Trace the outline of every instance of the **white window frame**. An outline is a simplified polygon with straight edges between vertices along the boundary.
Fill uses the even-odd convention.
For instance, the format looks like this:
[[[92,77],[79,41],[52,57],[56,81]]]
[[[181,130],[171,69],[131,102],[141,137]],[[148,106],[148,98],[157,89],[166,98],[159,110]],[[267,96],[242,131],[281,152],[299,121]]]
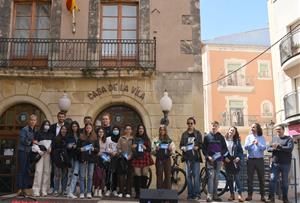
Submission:
[[[248,114],[248,99],[247,97],[243,97],[236,95],[232,95],[234,96],[227,96],[225,97],[226,103],[226,111],[229,112],[230,112],[230,101],[242,101],[243,103],[243,116],[249,115]],[[238,126],[236,127],[241,127],[248,126],[248,119],[244,119],[244,126]]]
[[[227,76],[228,72],[228,65],[231,64],[235,64],[239,63],[240,65],[240,67],[244,65],[245,63],[246,65],[246,60],[232,58],[230,59],[225,59],[224,61],[225,73]],[[245,70],[247,67],[244,67],[237,72],[240,72],[243,76],[244,74],[244,82],[245,84],[241,85],[241,87],[244,86],[246,86],[246,77]],[[226,85],[229,86],[228,83],[228,81],[226,81]],[[224,79],[227,80],[228,80],[228,76],[227,78]]]
[[[274,113],[273,106],[272,102],[268,100],[265,100],[261,102],[261,117],[269,117],[267,118],[273,117]],[[264,115],[264,109],[263,108],[264,104],[269,104],[270,106],[270,111],[271,115]]]
[[[257,78],[260,80],[272,80],[271,64],[269,60],[259,60],[257,61],[258,67]],[[262,64],[266,64],[268,68],[269,76],[270,77],[260,77],[260,67]]]

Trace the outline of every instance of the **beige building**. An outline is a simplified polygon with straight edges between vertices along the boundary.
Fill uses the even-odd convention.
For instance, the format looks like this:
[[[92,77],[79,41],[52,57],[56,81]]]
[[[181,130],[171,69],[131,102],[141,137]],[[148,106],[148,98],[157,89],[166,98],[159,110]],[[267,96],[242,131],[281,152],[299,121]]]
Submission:
[[[110,112],[113,125],[123,125],[128,122],[135,126],[139,123],[143,123],[146,127],[151,138],[157,136],[162,114],[159,102],[166,88],[173,102],[173,107],[169,115],[170,122],[169,127],[171,137],[178,143],[181,133],[186,129],[186,118],[193,115],[197,121],[197,128],[203,130],[203,105],[200,37],[199,0],[128,0],[124,1],[104,0],[76,0],[80,11],[75,13],[74,21],[63,0],[0,0],[0,115],[0,175],[0,180],[7,182],[5,186],[0,185],[0,192],[8,192],[15,190],[14,181],[17,166],[16,161],[17,154],[16,149],[19,129],[26,124],[29,114],[34,113],[38,114],[40,121],[46,118],[52,123],[56,122],[56,115],[59,110],[58,102],[65,91],[71,101],[71,105],[67,113],[67,117],[79,121],[82,127],[84,116],[92,116],[96,125],[100,124],[101,115],[105,112]]]
[[[296,144],[293,152],[293,156],[296,160],[297,178],[298,187],[297,188],[298,193],[300,193],[300,186],[299,188],[300,178],[299,173],[300,163],[299,159],[300,155],[300,15],[299,11],[300,5],[300,0],[290,0],[288,3],[283,0],[268,0],[268,9],[270,29],[270,33],[271,45],[280,40],[279,42],[273,46],[271,50],[272,56],[275,97],[276,104],[275,105],[277,121],[277,124],[285,124],[287,133],[294,138]],[[290,178],[294,180],[294,176]]]

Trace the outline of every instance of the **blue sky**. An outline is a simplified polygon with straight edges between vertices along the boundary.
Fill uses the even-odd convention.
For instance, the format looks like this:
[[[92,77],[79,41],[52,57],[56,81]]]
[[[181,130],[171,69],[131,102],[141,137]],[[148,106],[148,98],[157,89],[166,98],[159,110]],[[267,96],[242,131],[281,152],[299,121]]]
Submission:
[[[201,39],[204,40],[211,39],[219,36],[226,35],[234,33],[243,32],[259,28],[263,28],[268,26],[267,0],[200,0],[201,5],[200,9],[201,21]]]

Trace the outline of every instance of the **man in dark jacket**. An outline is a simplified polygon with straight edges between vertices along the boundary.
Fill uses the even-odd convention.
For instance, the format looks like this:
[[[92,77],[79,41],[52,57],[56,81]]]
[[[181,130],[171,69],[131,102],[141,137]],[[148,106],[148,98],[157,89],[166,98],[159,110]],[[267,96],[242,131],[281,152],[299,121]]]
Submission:
[[[278,125],[275,129],[277,136],[272,140],[272,144],[266,149],[270,152],[272,152],[271,178],[270,187],[270,198],[268,202],[273,203],[275,202],[275,199],[274,194],[276,190],[277,181],[279,178],[279,173],[281,173],[282,182],[281,184],[283,196],[283,202],[285,203],[289,203],[288,196],[288,176],[290,169],[291,165],[292,153],[294,146],[293,139],[289,136],[284,135],[284,126],[282,125]]]
[[[192,117],[191,117],[187,119],[187,121],[188,129],[182,134],[180,144],[180,148],[183,152],[183,157],[186,164],[186,172],[188,191],[188,199],[194,199],[198,200],[201,198],[200,189],[200,162],[202,162],[201,152],[200,151],[202,143],[202,137],[201,133],[197,130],[195,128],[196,120]]]
[[[66,118],[66,113],[62,111],[60,111],[59,113],[58,111],[57,118],[58,122],[51,125],[49,131],[50,133],[54,135],[54,138],[58,135],[62,126],[66,124],[64,122]],[[53,156],[53,152],[51,152],[51,160],[52,164],[51,168],[50,189],[49,194],[52,194],[54,191],[54,173]]]
[[[37,123],[37,116],[33,114],[29,116],[29,121],[28,125],[21,129],[19,138],[18,153],[19,170],[18,175],[18,179],[17,186],[19,190],[18,193],[20,195],[25,193],[27,195],[26,191],[29,187],[29,173],[28,175],[29,169],[29,159],[28,161],[29,156],[29,152],[30,152],[34,136],[36,123]]]
[[[211,132],[210,132],[204,137],[204,141],[202,151],[206,158],[206,165],[208,172],[208,187],[207,202],[211,202],[212,200],[217,201],[222,201],[222,199],[217,196],[217,192],[218,180],[219,175],[221,166],[225,156],[227,156],[228,152],[227,146],[225,140],[223,136],[219,131],[219,122],[215,121],[211,123]]]

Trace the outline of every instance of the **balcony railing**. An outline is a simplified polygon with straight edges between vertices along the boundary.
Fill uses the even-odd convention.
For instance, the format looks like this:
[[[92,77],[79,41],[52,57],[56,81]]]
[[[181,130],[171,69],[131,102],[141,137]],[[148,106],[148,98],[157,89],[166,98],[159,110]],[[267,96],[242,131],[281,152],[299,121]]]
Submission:
[[[232,126],[247,127],[254,123],[259,123],[262,125],[264,125],[270,122],[270,120],[274,120],[273,115],[271,112],[265,113],[261,115],[242,115],[238,113],[234,113],[230,114],[225,112],[222,112],[220,118],[220,125],[223,126]]]
[[[236,80],[231,74],[230,76],[224,79],[219,81],[218,84],[220,86],[224,87],[228,86],[237,87],[252,86],[254,85],[253,78],[253,77],[241,75],[240,74]]]
[[[279,46],[280,50],[281,64],[282,65],[287,61],[292,58],[300,54],[300,29],[297,29],[297,30],[293,32],[284,39],[282,41]]]
[[[285,116],[286,119],[296,116],[300,115],[300,92],[299,90],[290,93],[284,96],[283,101],[284,99]]]
[[[154,70],[156,66],[156,39],[146,40],[115,40],[93,39],[32,39],[14,38],[0,38],[0,67],[11,67],[28,68],[32,67],[39,68],[48,68],[52,70],[56,68],[107,69],[110,68],[129,69]]]

